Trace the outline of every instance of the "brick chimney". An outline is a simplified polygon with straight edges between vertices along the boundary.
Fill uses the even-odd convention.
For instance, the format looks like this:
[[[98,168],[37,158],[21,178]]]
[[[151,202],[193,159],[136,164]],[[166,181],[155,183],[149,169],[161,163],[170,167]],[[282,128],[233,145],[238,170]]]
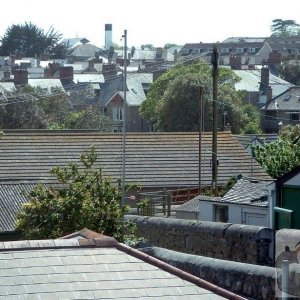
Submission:
[[[236,55],[231,55],[229,59],[229,63],[231,67],[231,69],[238,70],[240,70],[242,65],[242,60],[240,56]]]
[[[268,64],[280,64],[281,62],[281,53],[279,53],[275,51],[269,53]]]
[[[21,85],[28,84],[28,71],[24,69],[15,69],[14,71],[13,69],[14,80],[14,84],[17,85]]]
[[[268,101],[272,99],[272,89],[270,85],[269,84],[269,80],[270,72],[268,67],[262,67],[261,72],[261,80],[259,89],[260,93],[260,98],[259,102],[261,103],[265,103],[265,101]]]
[[[60,67],[59,74],[60,81],[61,80],[69,80],[73,81],[74,78],[73,73],[73,67],[69,66],[63,66],[65,67]]]
[[[269,86],[269,73],[270,75],[269,68],[267,67],[262,67],[261,70],[261,75],[260,90],[263,88],[265,88]]]
[[[114,64],[103,64],[102,67],[102,72],[105,80],[110,79],[111,79],[117,76],[117,72],[116,65]]]

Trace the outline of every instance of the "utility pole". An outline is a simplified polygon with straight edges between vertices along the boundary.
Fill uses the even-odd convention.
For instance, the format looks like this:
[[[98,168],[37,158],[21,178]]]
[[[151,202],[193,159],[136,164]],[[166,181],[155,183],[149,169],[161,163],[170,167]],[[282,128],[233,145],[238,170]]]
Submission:
[[[123,156],[122,163],[123,161],[122,178],[122,200],[121,204],[123,208],[125,199],[126,190],[125,192],[126,176],[126,101],[127,80],[127,30],[124,30],[124,35],[122,36],[124,39],[124,63],[123,82],[123,86],[124,96],[123,101],[122,126],[123,124],[122,129],[123,152]]]
[[[216,46],[214,46],[213,51],[211,58],[212,69],[213,87],[213,117],[212,148],[212,184],[213,196],[217,196],[218,192],[217,187],[218,164],[217,153],[217,128],[218,124],[217,105],[217,92],[218,70],[218,61],[219,55],[218,50]]]
[[[201,193],[202,175],[201,171],[202,161],[202,140],[203,122],[203,114],[204,116],[203,109],[203,89],[200,85],[199,90],[199,164],[198,162],[199,168],[199,179],[198,186],[199,196]]]

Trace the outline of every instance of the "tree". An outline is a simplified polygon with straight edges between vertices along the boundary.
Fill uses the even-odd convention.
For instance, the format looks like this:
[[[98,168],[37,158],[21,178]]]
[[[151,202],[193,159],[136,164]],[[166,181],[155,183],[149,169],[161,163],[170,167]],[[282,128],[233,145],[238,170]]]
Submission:
[[[194,130],[196,115],[198,111],[199,96],[195,96],[196,85],[198,85],[197,90],[201,85],[204,89],[204,113],[205,131],[212,130],[211,118],[212,119],[211,105],[212,101],[212,89],[211,68],[209,64],[203,61],[198,61],[188,65],[177,65],[162,75],[151,85],[146,98],[141,107],[141,114],[154,125],[155,129],[160,130],[177,130]],[[223,125],[223,121],[222,112],[227,111],[227,120],[231,125],[234,132],[239,132],[241,126],[242,114],[241,105],[242,93],[235,91],[234,84],[240,80],[230,69],[220,68],[219,73],[219,81],[218,100],[219,111],[218,122],[220,129]],[[194,125],[188,125],[181,122],[181,127],[177,124],[166,124],[176,120],[176,116],[183,108],[180,106],[184,104],[184,111],[192,111],[193,119],[185,120],[194,124]],[[188,79],[191,80],[191,84],[193,91],[189,91],[189,86]],[[171,83],[176,80],[176,84]],[[176,115],[170,116],[171,113]]]
[[[272,22],[273,24],[271,26],[272,36],[277,37],[291,36],[300,35],[300,25],[295,22],[295,20],[287,20],[279,19],[276,19],[272,20]]]
[[[265,144],[262,146],[254,146],[254,153],[255,157],[258,162],[266,171],[271,177],[276,178],[280,177],[294,168],[300,165],[300,157],[299,126],[295,127],[291,126],[288,126],[283,128],[282,132],[277,140],[271,143]]]
[[[254,105],[250,104],[247,104],[242,107],[243,113],[243,117],[244,115],[243,121],[242,132],[246,134],[257,134],[262,133],[260,126],[260,116],[259,111]]]
[[[97,157],[94,146],[91,150],[81,155],[80,160],[82,165],[72,163],[65,167],[55,167],[51,171],[56,177],[61,187],[46,186],[41,184],[38,185],[27,195],[29,202],[25,203],[22,210],[17,217],[16,229],[22,232],[27,238],[32,239],[57,238],[79,230],[85,227],[100,233],[112,236],[121,241],[123,240],[123,231],[130,227],[130,223],[123,221],[123,216],[129,207],[121,207],[121,201],[122,195],[117,185],[112,183],[111,179],[104,176],[101,169],[96,169],[95,164]]]
[[[108,132],[112,130],[112,122],[108,117],[104,115],[98,107],[93,105],[91,105],[83,109],[72,112],[68,115],[64,122],[64,127],[67,129],[95,129],[99,130],[103,132]]]
[[[11,129],[96,129],[102,131],[112,131],[112,124],[110,119],[101,112],[100,108],[92,105],[77,109],[72,107],[68,94],[58,88],[51,89],[51,95],[38,87],[34,88],[27,85],[21,87],[18,91],[10,95],[11,102],[4,102],[0,107],[0,128]]]
[[[297,59],[293,57],[288,57],[283,60],[278,70],[279,76],[285,80],[295,85],[300,85],[300,60],[299,58]]]
[[[0,54],[4,56],[7,55],[19,53],[25,56],[34,57],[39,56],[44,53],[49,53],[52,58],[62,58],[66,57],[67,49],[65,45],[59,43],[62,35],[53,29],[52,26],[45,34],[44,30],[38,27],[29,21],[29,23],[25,22],[25,24],[11,25],[13,26],[8,27],[4,35],[1,39]]]

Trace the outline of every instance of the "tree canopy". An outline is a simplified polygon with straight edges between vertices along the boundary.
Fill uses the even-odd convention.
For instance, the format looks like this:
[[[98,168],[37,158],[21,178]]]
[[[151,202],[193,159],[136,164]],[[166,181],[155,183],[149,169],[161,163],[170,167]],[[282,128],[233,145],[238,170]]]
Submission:
[[[131,228],[132,224],[123,220],[123,216],[128,208],[121,205],[121,201],[122,195],[117,184],[114,184],[110,178],[103,175],[102,170],[95,167],[95,163],[97,159],[96,151],[93,146],[90,150],[82,154],[80,158],[81,164],[72,163],[65,167],[55,167],[51,171],[56,177],[60,185],[55,186],[47,186],[39,184],[27,195],[29,202],[25,203],[22,210],[17,217],[17,224],[16,229],[22,232],[26,238],[32,239],[57,238],[85,228],[114,237],[120,241],[124,240],[123,233],[125,229]]]
[[[207,63],[203,61],[198,61],[189,65],[179,64],[175,66],[167,72],[162,75],[151,85],[146,98],[141,107],[141,114],[154,125],[155,129],[162,131],[193,131],[197,129],[199,100],[199,87],[203,86],[204,112],[204,128],[206,132],[212,129],[212,87],[211,66]],[[229,69],[220,67],[218,79],[218,109],[219,113],[218,118],[218,127],[223,128],[224,118],[223,112],[225,115],[225,124],[229,123],[232,127],[233,132],[238,132],[242,130],[242,126],[245,122],[245,116],[242,109],[242,101],[243,93],[235,90],[235,83],[241,80]]]
[[[300,140],[299,142],[300,134],[300,125],[294,126],[287,126],[283,128],[277,140],[273,142],[264,144],[263,146],[256,146],[254,149],[254,154],[256,159],[269,175],[274,178],[278,178],[285,174],[294,168],[300,165]]]
[[[272,35],[273,36],[277,37],[281,36],[283,37],[286,36],[293,36],[300,35],[300,25],[295,22],[297,21],[293,20],[274,19],[273,18],[271,27]]]
[[[112,123],[110,119],[102,113],[98,107],[94,105],[78,108],[73,108],[70,101],[68,94],[58,88],[52,90],[50,94],[38,88],[33,88],[29,86],[22,86],[21,88],[9,96],[10,101],[4,102],[0,105],[0,128],[5,129],[96,129],[102,131],[111,131],[112,127]]]
[[[52,27],[46,32],[41,28],[30,22],[29,23],[25,22],[24,24],[19,24],[8,27],[3,37],[1,37],[0,55],[4,56],[19,53],[25,56],[34,57],[38,57],[42,54],[46,53],[50,54],[52,58],[62,58],[66,57],[67,51],[67,47],[60,42],[62,35],[56,31]]]
[[[278,70],[279,76],[285,80],[295,85],[300,85],[300,59],[296,57],[288,57],[284,59],[283,60]]]

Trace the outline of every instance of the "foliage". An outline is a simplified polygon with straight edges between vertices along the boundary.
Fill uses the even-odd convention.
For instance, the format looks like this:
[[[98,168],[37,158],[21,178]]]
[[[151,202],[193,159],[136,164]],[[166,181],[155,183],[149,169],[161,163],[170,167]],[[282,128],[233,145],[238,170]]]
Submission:
[[[86,108],[74,111],[69,114],[65,120],[64,125],[65,129],[96,129],[105,132],[111,131],[112,127],[112,123],[110,119],[102,113],[100,109],[97,106],[91,105],[87,107]]]
[[[58,88],[52,89],[50,94],[39,88],[33,88],[27,85],[24,85],[15,94],[16,101],[0,106],[0,128],[11,129],[96,129],[102,131],[111,131],[112,127],[111,120],[101,112],[100,108],[92,105],[80,108],[72,108],[68,94]],[[26,101],[22,101],[23,97]]]
[[[223,190],[219,191],[219,196],[222,197],[235,185],[238,180],[238,178],[236,176],[232,176],[225,185],[222,189]]]
[[[8,27],[4,35],[1,39],[0,55],[7,55],[19,53],[25,56],[34,57],[39,56],[44,53],[48,53],[54,58],[64,58],[67,53],[67,48],[63,44],[59,43],[62,35],[56,31],[51,27],[45,34],[44,30],[38,27],[29,21],[29,23],[25,22],[25,24],[11,25],[13,26]]]
[[[162,75],[151,85],[147,95],[147,99],[142,103],[141,110],[141,114],[154,125],[154,128],[158,130],[194,130],[196,117],[198,109],[199,97],[196,96],[196,89],[202,86],[204,90],[203,94],[204,104],[204,124],[205,130],[211,130],[211,124],[212,114],[211,110],[212,98],[212,83],[211,68],[209,64],[201,60],[187,65],[181,64],[175,66],[167,72]],[[240,80],[230,69],[220,68],[218,79],[219,86],[218,91],[218,99],[220,99],[218,103],[219,113],[218,119],[219,127],[222,127],[222,113],[226,108],[227,114],[227,120],[231,125],[234,132],[238,132],[241,125],[242,116],[241,105],[242,93],[235,91],[234,84]],[[186,112],[189,111],[193,118],[191,120],[183,119],[175,124],[171,124],[182,110]],[[185,124],[185,121],[192,123],[193,124]],[[189,86],[194,87],[189,91]],[[185,104],[183,108],[179,105]],[[170,113],[175,114],[170,117]],[[191,83],[187,82],[191,79]]]
[[[257,134],[262,133],[260,126],[260,120],[259,111],[256,107],[251,104],[247,104],[242,107],[244,120],[243,118],[243,124],[242,129],[243,133],[248,134]]]
[[[295,20],[288,20],[278,19],[274,19],[273,18],[271,27],[272,35],[272,36],[277,37],[291,36],[300,35],[300,25],[295,22]]]
[[[297,60],[293,57],[289,57],[285,59],[284,59],[281,64],[278,70],[279,74],[280,77],[289,82],[296,85],[300,85],[300,61],[299,56]]]
[[[279,137],[276,141],[266,144],[262,146],[254,146],[254,152],[255,158],[271,177],[276,178],[280,177],[294,168],[300,165],[300,145],[299,138],[300,126],[290,126],[290,125],[283,128]]]
[[[170,48],[178,46],[177,44],[171,43],[166,43],[163,48],[166,50],[168,50]]]
[[[60,185],[54,186],[37,185],[28,195],[29,202],[25,203],[22,210],[17,217],[17,229],[24,233],[27,238],[32,239],[57,238],[85,228],[114,237],[120,241],[123,239],[123,231],[128,230],[132,233],[133,229],[133,225],[123,220],[123,215],[129,208],[121,205],[122,195],[117,185],[113,184],[110,178],[103,176],[101,169],[96,169],[95,164],[97,157],[94,146],[91,150],[81,155],[81,165],[73,163],[65,167],[55,167],[51,171],[56,177]]]
[[[154,48],[153,44],[143,44],[145,45],[141,45],[141,49],[144,50],[155,50],[155,46]]]

